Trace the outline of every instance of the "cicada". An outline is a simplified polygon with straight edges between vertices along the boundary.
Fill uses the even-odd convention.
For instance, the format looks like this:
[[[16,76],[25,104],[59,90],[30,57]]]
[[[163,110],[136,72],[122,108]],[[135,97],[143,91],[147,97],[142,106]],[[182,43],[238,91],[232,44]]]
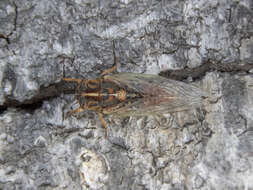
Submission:
[[[104,116],[109,115],[124,117],[127,116],[136,116],[159,115],[187,110],[198,107],[200,107],[204,99],[207,98],[207,94],[198,88],[194,86],[178,81],[172,80],[156,75],[132,73],[117,73],[111,74],[117,69],[116,57],[114,53],[114,67],[103,72],[100,77],[91,80],[87,79],[82,79],[64,78],[65,81],[78,83],[76,95],[80,107],[72,111],[72,113],[81,112],[85,110],[91,110],[97,112],[105,128],[107,125]]]

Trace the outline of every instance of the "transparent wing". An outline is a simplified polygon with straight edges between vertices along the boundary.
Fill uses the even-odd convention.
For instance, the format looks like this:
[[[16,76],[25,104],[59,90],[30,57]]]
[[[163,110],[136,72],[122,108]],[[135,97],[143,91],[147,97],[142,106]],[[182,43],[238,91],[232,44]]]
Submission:
[[[143,74],[131,73],[120,73],[118,74],[105,76],[105,80],[112,81],[116,83],[120,86],[126,86],[131,89],[143,95],[143,98],[139,98],[129,104],[121,103],[116,110],[107,114],[112,114],[122,116],[132,116],[153,115],[158,114],[175,112],[192,109],[193,108],[200,107],[204,99],[208,97],[206,93],[202,92],[199,88],[185,83],[164,78],[156,75]]]

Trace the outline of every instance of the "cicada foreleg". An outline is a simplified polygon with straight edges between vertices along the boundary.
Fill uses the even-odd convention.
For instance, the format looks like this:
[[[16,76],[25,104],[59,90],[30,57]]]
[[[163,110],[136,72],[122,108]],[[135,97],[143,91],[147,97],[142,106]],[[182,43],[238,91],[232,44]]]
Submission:
[[[105,119],[104,118],[103,114],[102,113],[98,113],[99,118],[104,128],[107,129],[107,123]]]
[[[74,110],[72,110],[72,111],[67,113],[66,118],[76,113],[79,113],[84,111],[84,109],[80,107]],[[63,117],[65,118],[64,115]]]
[[[92,89],[96,89],[100,84],[100,80],[96,79],[88,79],[90,80],[85,80],[85,86],[88,88]]]
[[[68,78],[63,78],[64,81],[71,82],[75,82],[79,84],[80,85],[82,81],[82,79]]]
[[[98,113],[98,115],[103,127],[105,128],[105,137],[107,137],[107,122],[106,122],[102,113]]]
[[[71,115],[77,113],[83,112],[84,110],[84,109],[80,107],[76,109],[71,111],[70,113]]]

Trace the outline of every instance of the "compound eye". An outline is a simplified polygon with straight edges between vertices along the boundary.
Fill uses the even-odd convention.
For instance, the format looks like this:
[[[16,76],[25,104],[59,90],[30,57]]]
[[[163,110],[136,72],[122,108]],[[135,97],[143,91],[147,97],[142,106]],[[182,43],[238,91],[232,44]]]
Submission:
[[[100,84],[100,81],[96,79],[92,80],[86,80],[85,83],[86,88],[95,89],[99,88]]]

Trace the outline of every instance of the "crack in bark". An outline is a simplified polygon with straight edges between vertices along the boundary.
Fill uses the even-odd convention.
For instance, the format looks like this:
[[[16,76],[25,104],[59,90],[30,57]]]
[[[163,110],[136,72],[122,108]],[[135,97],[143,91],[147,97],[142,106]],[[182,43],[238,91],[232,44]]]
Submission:
[[[3,39],[8,43],[6,44],[10,44],[10,40],[8,36],[9,35],[0,34],[0,39]]]
[[[9,107],[21,108],[22,109],[27,110],[30,112],[37,109],[42,106],[43,102],[43,101],[48,100],[52,98],[58,97],[59,95],[63,93],[66,94],[71,94],[75,93],[75,89],[76,89],[74,85],[68,86],[65,85],[67,84],[63,81],[61,81],[61,82],[53,84],[47,87],[41,87],[37,93],[34,97],[28,100],[26,100],[22,102],[17,101],[14,97],[9,96],[5,97],[6,99],[5,104],[1,106],[0,107],[0,114],[4,112]]]
[[[253,64],[246,63],[244,64],[239,64],[235,62],[231,63],[221,64],[223,63],[219,62],[216,63],[209,60],[205,63],[204,63],[198,67],[192,68],[186,68],[178,70],[168,70],[160,72],[159,75],[167,78],[181,81],[186,79],[190,76],[193,80],[200,79],[208,72],[215,71],[229,73],[234,73],[243,72],[250,73],[250,69],[251,71],[253,68]]]

